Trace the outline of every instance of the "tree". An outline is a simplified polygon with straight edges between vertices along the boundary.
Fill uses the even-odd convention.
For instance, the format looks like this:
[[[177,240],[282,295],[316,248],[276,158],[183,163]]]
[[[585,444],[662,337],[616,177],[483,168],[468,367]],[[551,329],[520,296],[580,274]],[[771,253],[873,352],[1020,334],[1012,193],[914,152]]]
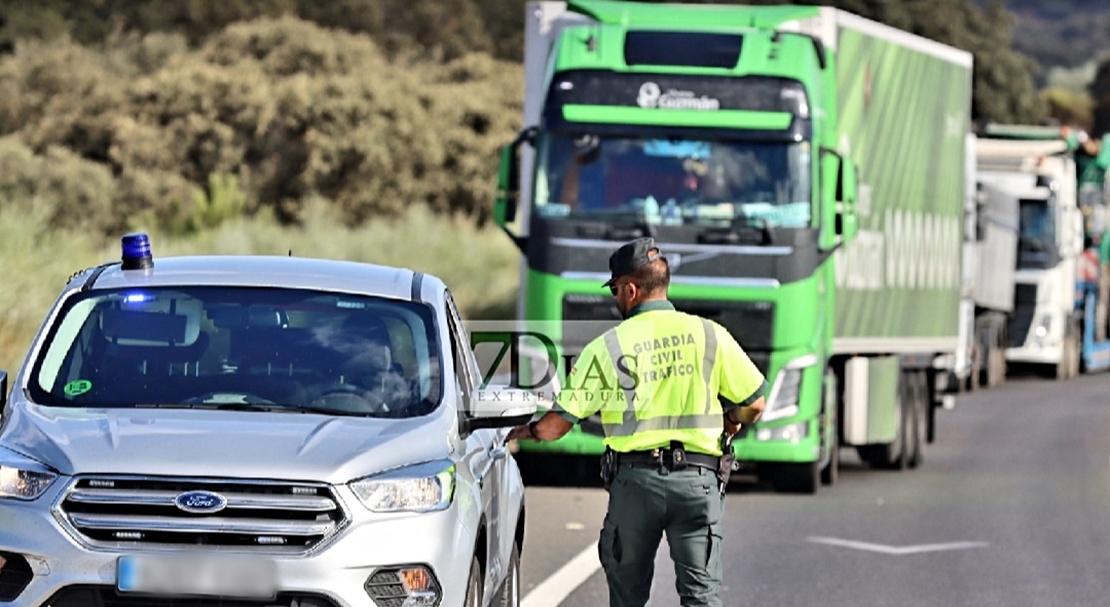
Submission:
[[[1090,86],[1089,90],[1094,106],[1093,132],[1099,136],[1110,132],[1110,58],[1100,64],[1093,82]]]

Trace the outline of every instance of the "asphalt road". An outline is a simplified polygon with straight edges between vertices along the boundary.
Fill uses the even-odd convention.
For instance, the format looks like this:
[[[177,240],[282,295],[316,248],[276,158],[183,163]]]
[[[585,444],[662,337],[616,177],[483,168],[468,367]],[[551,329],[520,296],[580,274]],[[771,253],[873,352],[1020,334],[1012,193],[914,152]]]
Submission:
[[[937,441],[928,447],[924,467],[908,472],[873,471],[860,464],[850,449],[842,450],[843,467],[839,482],[813,496],[780,495],[751,480],[735,484],[727,497],[725,542],[726,582],[721,596],[725,605],[917,607],[934,606],[1110,606],[1110,375],[1094,375],[1063,383],[1032,377],[1012,378],[1000,388],[958,396],[956,410],[938,412]],[[522,567],[524,607],[595,606],[608,604],[604,574],[598,569],[595,545],[605,511],[606,493],[596,486],[540,486],[533,483],[527,489],[528,517]],[[655,607],[679,605],[665,543],[658,557],[651,604]],[[588,474],[574,484],[591,484]]]

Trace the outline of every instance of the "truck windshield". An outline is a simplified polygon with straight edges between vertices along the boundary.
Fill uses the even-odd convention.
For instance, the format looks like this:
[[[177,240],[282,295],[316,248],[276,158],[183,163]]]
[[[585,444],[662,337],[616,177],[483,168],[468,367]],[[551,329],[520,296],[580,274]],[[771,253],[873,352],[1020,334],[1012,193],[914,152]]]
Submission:
[[[53,326],[44,351],[34,367],[30,396],[40,404],[67,407],[139,407],[160,406],[329,413],[378,417],[412,417],[428,413],[439,403],[441,391],[440,362],[433,314],[427,306],[417,303],[362,296],[287,289],[189,287],[133,290],[95,291],[68,300]]]
[[[603,219],[640,214],[649,223],[668,225],[726,225],[739,221],[772,227],[809,227],[811,219],[811,191],[810,142],[761,142],[716,140],[656,139],[588,134],[549,133],[542,141],[538,149],[535,197],[537,215],[547,218]]]
[[[1040,199],[1021,199],[1020,204],[1020,228],[1018,252],[1018,269],[1041,269],[1053,266],[1057,263],[1056,246],[1056,233],[1055,222],[1048,201]]]

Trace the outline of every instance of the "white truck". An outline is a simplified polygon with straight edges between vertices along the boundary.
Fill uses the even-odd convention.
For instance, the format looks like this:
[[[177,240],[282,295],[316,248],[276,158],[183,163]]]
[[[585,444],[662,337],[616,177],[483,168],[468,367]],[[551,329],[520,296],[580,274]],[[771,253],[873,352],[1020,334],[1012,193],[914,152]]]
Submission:
[[[1004,357],[1008,363],[1050,368],[1057,379],[1069,379],[1079,374],[1082,342],[1081,322],[1076,307],[1076,283],[1078,259],[1083,250],[1083,232],[1082,215],[1078,205],[1075,162],[1067,145],[1055,129],[1043,132],[1026,129],[1020,133],[995,131],[977,140],[977,180],[1019,198],[1020,219],[1014,298],[1014,310],[1007,327],[1009,344]]]
[[[957,363],[957,377],[970,391],[980,386],[995,387],[1005,380],[1007,368],[1005,356],[1008,344],[1007,329],[1015,308],[1014,296],[1019,228],[1019,201],[1016,196],[986,183],[977,182],[973,173],[969,179],[971,190],[965,209],[965,230],[963,264],[963,297],[960,324],[961,356]]]

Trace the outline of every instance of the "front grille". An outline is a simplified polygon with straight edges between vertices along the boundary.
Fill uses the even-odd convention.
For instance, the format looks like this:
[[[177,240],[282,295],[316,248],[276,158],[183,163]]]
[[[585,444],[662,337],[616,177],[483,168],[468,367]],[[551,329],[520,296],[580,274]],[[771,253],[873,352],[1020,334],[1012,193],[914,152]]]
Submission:
[[[307,484],[193,479],[115,477],[80,477],[73,482],[59,507],[59,514],[91,547],[109,549],[144,547],[220,546],[252,551],[287,554],[304,553],[326,541],[346,522],[346,514],[331,488],[323,485]],[[211,513],[187,512],[176,505],[177,496],[194,491],[215,493],[226,499],[226,507]]]
[[[1009,346],[1016,348],[1024,346],[1033,320],[1033,307],[1026,309],[1016,309],[1009,321],[1007,330],[1009,338]]]
[[[680,299],[671,301],[678,310],[712,320],[724,326],[746,351],[769,351],[773,349],[774,305],[770,302],[718,301],[706,300]]]
[[[302,593],[280,593],[275,598],[262,600],[224,599],[218,597],[202,598],[177,598],[146,595],[125,595],[118,593],[113,586],[76,586],[63,589],[45,603],[51,607],[339,607],[336,603],[325,596]]]
[[[1035,306],[1037,295],[1037,284],[1015,284],[1015,291],[1014,299],[1016,307],[1029,306]]]
[[[1025,343],[1033,320],[1037,297],[1037,284],[1016,284],[1014,297],[1015,308],[1008,324],[1009,347],[1022,347]]]

